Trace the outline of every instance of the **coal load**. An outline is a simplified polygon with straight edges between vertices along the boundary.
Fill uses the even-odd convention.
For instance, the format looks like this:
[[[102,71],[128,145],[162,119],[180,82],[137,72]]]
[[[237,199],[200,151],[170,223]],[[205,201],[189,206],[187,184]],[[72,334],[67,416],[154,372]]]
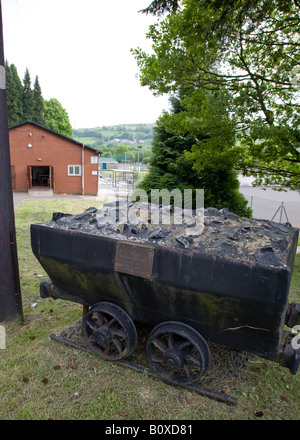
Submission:
[[[247,218],[241,217],[231,212],[226,208],[219,210],[215,208],[209,208],[196,211],[182,210],[179,216],[172,206],[160,206],[137,202],[118,201],[104,204],[100,209],[92,207],[80,214],[74,215],[58,212],[53,214],[52,220],[45,223],[48,227],[95,235],[103,236],[118,240],[143,243],[182,249],[194,250],[202,253],[223,256],[263,264],[281,267],[286,265],[285,256],[295,230],[289,223],[279,224],[268,220]]]

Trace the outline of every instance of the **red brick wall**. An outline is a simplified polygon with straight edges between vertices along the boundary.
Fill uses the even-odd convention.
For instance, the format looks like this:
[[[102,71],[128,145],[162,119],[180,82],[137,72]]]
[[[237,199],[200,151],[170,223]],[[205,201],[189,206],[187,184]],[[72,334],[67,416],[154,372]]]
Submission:
[[[28,191],[28,166],[53,166],[53,189],[56,194],[62,193],[69,194],[82,194],[82,176],[68,176],[68,165],[82,165],[82,147],[71,141],[32,124],[27,123],[10,129],[9,132],[11,165],[15,167],[15,191]],[[98,164],[91,163],[91,157],[97,157],[97,153],[87,148],[84,148],[84,194],[89,195],[96,195],[98,191]],[[27,146],[31,144],[31,149]],[[81,175],[83,172],[81,167]]]

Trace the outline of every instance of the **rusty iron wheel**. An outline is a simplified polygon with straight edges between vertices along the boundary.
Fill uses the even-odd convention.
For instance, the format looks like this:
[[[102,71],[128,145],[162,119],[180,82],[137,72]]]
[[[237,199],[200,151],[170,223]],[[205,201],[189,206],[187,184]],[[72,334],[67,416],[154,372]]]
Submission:
[[[210,350],[204,338],[195,330],[184,323],[169,321],[160,324],[153,329],[149,337],[146,350],[148,358],[153,369],[165,380],[172,383],[180,385],[189,384],[200,378],[208,369],[210,365]]]
[[[102,302],[94,305],[84,317],[83,330],[88,346],[97,354],[101,357],[108,360],[119,360],[131,354],[135,349],[137,342],[137,334],[135,326],[129,315],[123,309],[112,303]]]

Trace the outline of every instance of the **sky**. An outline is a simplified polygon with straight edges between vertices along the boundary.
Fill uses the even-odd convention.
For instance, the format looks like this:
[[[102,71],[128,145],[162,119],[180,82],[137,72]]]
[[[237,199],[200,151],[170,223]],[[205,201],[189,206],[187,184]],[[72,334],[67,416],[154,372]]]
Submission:
[[[145,37],[150,24],[156,23],[158,18],[137,12],[151,4],[150,0],[1,0],[4,44],[4,55],[9,64],[15,64],[22,81],[27,67],[33,83],[37,74],[44,99],[56,98],[66,110],[73,128],[88,128],[106,125],[148,123],[154,123],[164,110],[169,110],[168,96],[155,97],[147,87],[141,87],[136,76],[139,72],[136,61],[129,49],[139,47],[151,53],[151,41]]]

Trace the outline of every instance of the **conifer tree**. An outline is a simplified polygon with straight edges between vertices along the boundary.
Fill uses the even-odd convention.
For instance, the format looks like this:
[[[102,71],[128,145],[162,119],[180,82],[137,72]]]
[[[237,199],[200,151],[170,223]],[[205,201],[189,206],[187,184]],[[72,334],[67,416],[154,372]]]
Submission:
[[[33,102],[34,100],[33,107],[33,115],[32,120],[42,125],[45,123],[44,110],[44,101],[42,95],[41,88],[39,83],[38,76],[36,76],[34,84],[33,93]]]
[[[15,65],[11,65],[6,61],[5,65],[6,73],[7,104],[8,112],[8,120],[9,126],[17,124],[26,120],[30,120],[66,136],[73,137],[73,131],[68,114],[57,99],[53,98],[48,101],[43,99],[42,92],[39,82],[38,76],[35,77],[35,81],[32,90],[30,74],[27,67],[22,84]]]
[[[34,115],[34,96],[33,91],[31,88],[31,80],[28,68],[26,68],[25,75],[23,81],[23,120],[28,120],[26,119],[32,120]]]
[[[138,187],[145,190],[150,198],[152,189],[166,189],[170,191],[179,188],[184,195],[184,189],[204,189],[204,207],[227,208],[240,216],[251,217],[251,209],[247,207],[247,201],[239,191],[239,182],[237,176],[224,152],[219,152],[216,144],[215,155],[221,154],[224,159],[220,165],[205,163],[201,170],[195,169],[188,158],[195,144],[200,141],[210,143],[212,134],[211,127],[207,127],[204,120],[202,130],[193,135],[181,125],[180,120],[181,116],[186,114],[186,110],[182,105],[182,99],[171,98],[172,110],[170,114],[166,113],[158,119],[154,128],[154,137],[149,172]],[[221,144],[226,144],[225,131],[223,131]],[[232,135],[229,131],[227,142],[230,142]],[[195,209],[195,194],[194,190],[193,199],[193,206]],[[176,131],[170,128],[174,126],[178,127]],[[215,135],[212,140],[216,142]],[[221,118],[221,111],[218,118]],[[204,102],[206,110],[207,104]],[[207,111],[212,111],[211,107]]]
[[[18,123],[22,121],[23,117],[23,105],[22,101],[23,87],[16,68],[14,64],[9,66],[7,60],[5,64],[6,74],[6,82],[7,98],[8,120],[9,125],[13,125]]]

